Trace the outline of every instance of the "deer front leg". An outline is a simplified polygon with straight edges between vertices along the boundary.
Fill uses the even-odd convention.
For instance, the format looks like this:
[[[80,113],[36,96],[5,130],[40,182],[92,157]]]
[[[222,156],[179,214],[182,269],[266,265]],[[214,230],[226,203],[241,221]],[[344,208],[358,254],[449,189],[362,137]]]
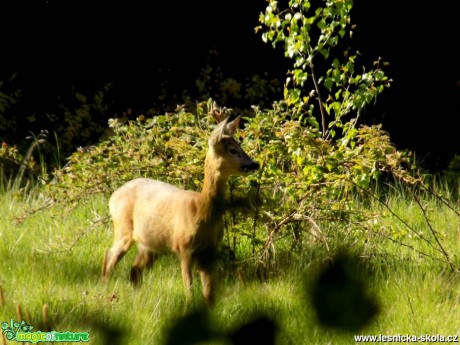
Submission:
[[[183,281],[186,295],[186,299],[187,305],[191,300],[191,296],[192,274],[192,266],[191,257],[188,255],[184,255],[182,256],[181,257],[181,268]]]
[[[214,286],[212,276],[215,259],[216,251],[212,248],[208,248],[198,253],[199,254],[196,256],[198,269],[200,273],[202,288],[203,295],[208,305],[212,305],[214,301]]]
[[[212,305],[214,301],[213,285],[212,276],[211,272],[205,269],[204,270],[200,269],[200,273],[202,288],[203,295],[208,305]]]

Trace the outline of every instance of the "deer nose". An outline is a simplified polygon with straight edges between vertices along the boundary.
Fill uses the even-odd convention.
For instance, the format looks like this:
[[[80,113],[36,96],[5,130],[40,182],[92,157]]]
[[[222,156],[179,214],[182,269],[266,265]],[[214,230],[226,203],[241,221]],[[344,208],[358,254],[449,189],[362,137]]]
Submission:
[[[245,172],[254,171],[254,170],[258,170],[260,166],[259,163],[255,162],[251,162],[253,163],[247,164],[242,166],[242,170]]]

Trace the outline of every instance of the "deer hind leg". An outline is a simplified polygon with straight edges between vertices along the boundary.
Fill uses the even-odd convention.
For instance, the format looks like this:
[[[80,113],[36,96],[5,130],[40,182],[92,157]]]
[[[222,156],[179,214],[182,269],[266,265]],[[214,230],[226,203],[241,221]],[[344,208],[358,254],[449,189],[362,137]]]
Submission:
[[[131,282],[135,285],[139,284],[142,278],[142,273],[145,268],[150,268],[153,264],[154,258],[154,254],[149,249],[149,248],[141,244],[138,244],[138,250],[133,267],[131,268],[130,277]]]
[[[112,272],[117,264],[131,247],[133,243],[132,234],[132,223],[128,222],[118,225],[114,220],[115,238],[114,243],[107,253],[105,253],[102,272],[103,280],[105,282],[107,282]]]

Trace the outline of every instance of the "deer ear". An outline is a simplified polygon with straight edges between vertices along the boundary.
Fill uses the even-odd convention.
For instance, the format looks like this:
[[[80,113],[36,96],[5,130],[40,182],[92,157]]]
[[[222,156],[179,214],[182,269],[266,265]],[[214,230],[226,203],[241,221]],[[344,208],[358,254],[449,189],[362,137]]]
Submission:
[[[223,136],[228,133],[228,126],[234,122],[233,120],[229,125],[228,123],[228,121],[229,117],[228,117],[218,124],[211,134],[208,141],[211,146],[213,146],[217,143],[221,141]]]
[[[226,125],[226,134],[231,135],[233,136],[236,131],[239,127],[240,119],[242,117],[238,116],[232,121]]]

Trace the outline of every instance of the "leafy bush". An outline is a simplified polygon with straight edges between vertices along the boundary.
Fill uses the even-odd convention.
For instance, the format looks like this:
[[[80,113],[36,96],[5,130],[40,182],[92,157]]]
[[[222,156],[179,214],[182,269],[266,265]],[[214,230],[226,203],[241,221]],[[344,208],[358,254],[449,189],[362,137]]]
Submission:
[[[99,193],[107,194],[122,183],[135,177],[144,176],[150,176],[188,188],[195,189],[203,174],[201,167],[205,152],[207,130],[209,127],[208,118],[187,112],[182,108],[178,108],[176,113],[159,116],[148,119],[141,115],[136,121],[124,123],[117,119],[109,119],[109,126],[114,133],[97,145],[78,150],[72,154],[67,165],[62,169],[55,170],[54,181],[48,185],[48,190],[53,199],[74,203],[84,197]]]
[[[268,261],[278,239],[289,237],[288,246],[300,245],[306,234],[311,234],[328,247],[328,229],[344,229],[341,235],[353,242],[364,243],[368,238],[367,222],[375,220],[376,215],[363,209],[356,196],[369,190],[372,181],[376,181],[382,172],[389,172],[399,179],[414,183],[411,176],[400,165],[408,160],[391,145],[388,136],[379,126],[363,127],[357,130],[356,144],[352,146],[323,139],[313,130],[290,118],[290,113],[276,104],[274,109],[262,111],[255,108],[255,116],[247,120],[244,130],[240,134],[245,150],[262,164],[260,173],[244,177],[237,177],[238,183],[231,183],[229,200],[237,199],[244,212],[235,212],[234,207],[230,207],[226,224],[227,246],[234,252],[244,255],[254,253]],[[199,190],[203,181],[204,161],[208,136],[214,126],[206,112],[206,103],[199,103],[195,115],[179,107],[176,112],[150,118],[140,117],[136,120],[124,124],[115,119],[109,122],[114,134],[106,140],[88,149],[75,152],[64,169],[55,171],[55,181],[47,186],[48,195],[56,202],[76,203],[89,196],[100,193],[108,195],[116,188],[128,180],[141,176],[163,180],[186,189]]]

